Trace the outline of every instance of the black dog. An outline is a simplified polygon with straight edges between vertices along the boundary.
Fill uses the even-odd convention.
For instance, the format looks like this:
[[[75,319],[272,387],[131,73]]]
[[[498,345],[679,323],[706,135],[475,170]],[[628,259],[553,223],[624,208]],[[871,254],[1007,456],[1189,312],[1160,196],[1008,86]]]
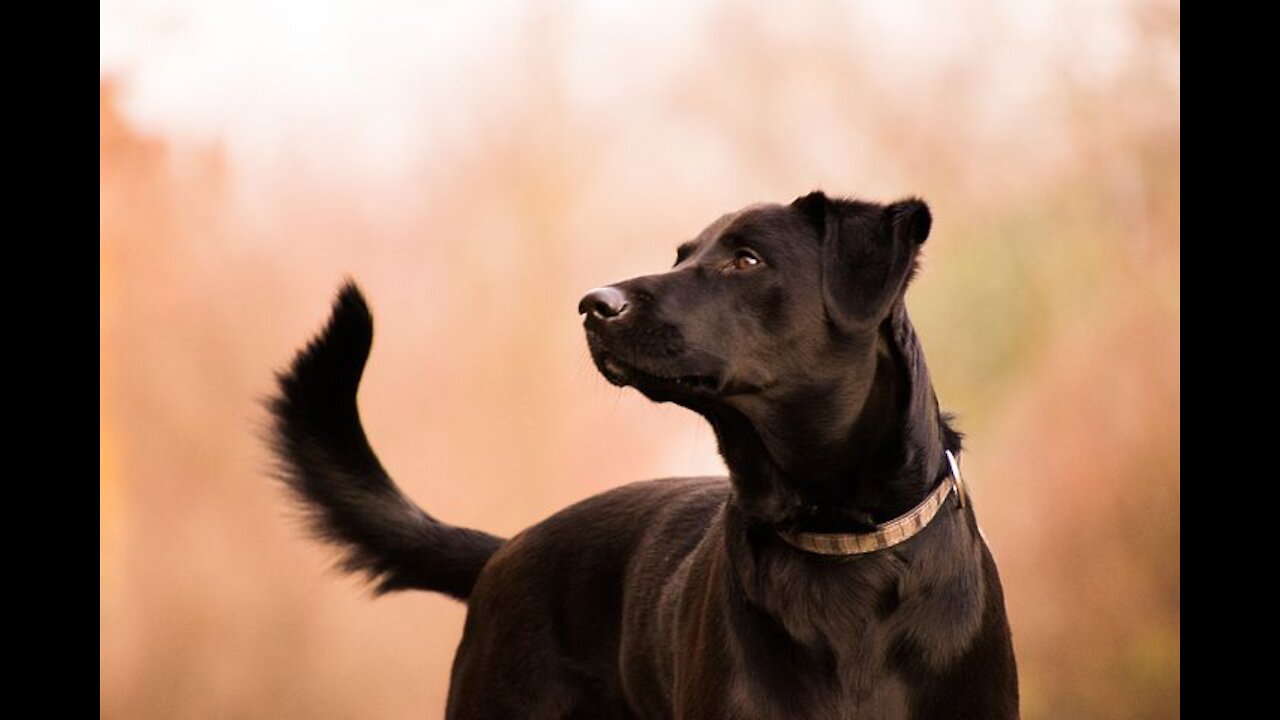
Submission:
[[[455,660],[448,706],[450,718],[1010,718],[1019,716],[1015,662],[998,574],[948,454],[959,454],[960,439],[940,410],[902,297],[932,223],[927,205],[914,199],[887,205],[830,198],[817,191],[788,205],[758,205],[722,217],[680,249],[673,269],[592,291],[580,303],[593,359],[611,383],[633,386],[654,401],[678,403],[704,416],[714,429],[730,478],[673,479],[632,484],[580,502],[508,540],[442,523],[417,508],[394,486],[365,439],[354,398],[372,339],[372,319],[357,288],[343,287],[326,328],[295,360],[271,405],[283,473],[320,535],[346,549],[344,568],[369,574],[379,592],[411,588],[443,592],[470,604],[464,634]]]

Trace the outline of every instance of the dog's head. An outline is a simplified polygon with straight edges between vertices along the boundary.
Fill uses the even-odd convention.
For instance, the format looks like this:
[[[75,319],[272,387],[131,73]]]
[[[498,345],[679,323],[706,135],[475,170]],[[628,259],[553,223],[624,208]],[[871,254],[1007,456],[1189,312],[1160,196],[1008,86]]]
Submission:
[[[761,506],[760,516],[782,517],[799,505],[851,498],[849,478],[885,474],[940,450],[932,432],[900,431],[910,414],[936,413],[936,403],[901,300],[931,226],[930,210],[918,198],[884,204],[832,198],[816,191],[787,205],[757,205],[723,216],[679,249],[672,269],[591,290],[580,302],[588,343],[596,366],[612,384],[634,387],[654,401],[679,403],[704,415],[713,425],[743,501]],[[855,491],[861,503],[876,506],[875,491]]]
[[[633,386],[652,400],[675,402],[700,411],[719,404],[749,406],[755,398],[787,398],[808,388],[825,388],[833,375],[847,376],[850,359],[864,354],[873,346],[876,332],[904,291],[932,222],[926,204],[913,198],[889,205],[829,198],[817,191],[786,205],[756,205],[721,217],[679,249],[673,269],[591,290],[580,302],[590,350],[598,368],[613,384]]]

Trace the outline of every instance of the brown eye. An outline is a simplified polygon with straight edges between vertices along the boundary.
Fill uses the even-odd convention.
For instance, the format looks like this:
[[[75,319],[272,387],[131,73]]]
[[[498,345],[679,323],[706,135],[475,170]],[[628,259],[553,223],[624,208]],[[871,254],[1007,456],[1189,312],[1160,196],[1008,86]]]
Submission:
[[[735,251],[732,265],[735,270],[747,270],[758,266],[763,262],[752,250],[741,248]]]

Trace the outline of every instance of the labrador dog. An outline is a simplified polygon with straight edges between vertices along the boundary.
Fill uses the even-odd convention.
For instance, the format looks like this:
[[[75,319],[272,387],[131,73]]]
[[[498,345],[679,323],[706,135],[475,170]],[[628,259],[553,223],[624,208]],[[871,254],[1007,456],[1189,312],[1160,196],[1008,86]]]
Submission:
[[[1015,658],[997,570],[963,490],[955,460],[962,440],[939,408],[919,342],[907,315],[903,297],[932,224],[929,208],[916,198],[885,205],[812,193],[785,205],[756,205],[722,216],[679,250],[672,269],[592,290],[579,303],[591,356],[608,381],[699,413],[713,428],[729,477],[664,479],[627,485],[577,503],[508,540],[443,523],[421,510],[397,488],[365,440],[355,396],[372,340],[372,316],[354,284],[342,287],[327,325],[279,377],[279,393],[269,401],[280,473],[320,537],[344,549],[343,568],[369,576],[378,593],[414,588],[444,593],[469,604],[464,633],[453,666],[447,716],[461,718],[1018,718]]]

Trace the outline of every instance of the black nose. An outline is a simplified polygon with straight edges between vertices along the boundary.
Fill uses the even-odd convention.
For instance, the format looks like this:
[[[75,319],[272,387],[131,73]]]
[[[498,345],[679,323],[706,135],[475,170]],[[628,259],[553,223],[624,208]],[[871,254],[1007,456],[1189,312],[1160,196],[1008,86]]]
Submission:
[[[589,313],[599,319],[604,320],[611,320],[623,314],[629,306],[625,295],[616,288],[609,286],[590,290],[579,302],[578,310],[580,314]]]

